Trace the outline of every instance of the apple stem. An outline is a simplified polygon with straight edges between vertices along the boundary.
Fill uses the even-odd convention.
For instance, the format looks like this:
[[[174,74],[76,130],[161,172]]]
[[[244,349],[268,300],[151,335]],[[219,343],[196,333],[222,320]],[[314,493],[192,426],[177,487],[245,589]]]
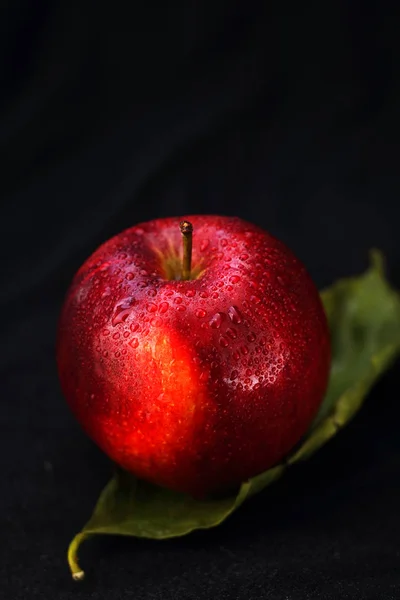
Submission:
[[[193,228],[192,224],[188,221],[182,221],[180,224],[180,230],[182,235],[183,247],[182,272],[182,280],[189,280],[191,273],[192,246],[192,238]]]

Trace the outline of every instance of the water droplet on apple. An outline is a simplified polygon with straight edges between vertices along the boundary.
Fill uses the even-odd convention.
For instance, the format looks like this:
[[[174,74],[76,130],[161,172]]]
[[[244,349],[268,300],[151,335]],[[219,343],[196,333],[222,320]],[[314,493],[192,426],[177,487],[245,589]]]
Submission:
[[[224,314],[220,312],[217,312],[211,319],[209,322],[210,327],[217,329],[221,326],[224,316]]]
[[[256,383],[253,387],[254,390],[256,390],[260,389],[261,385],[260,383]]]
[[[102,354],[103,354],[104,357],[107,357],[108,355],[108,351],[106,350],[104,350]]]
[[[153,303],[148,303],[146,307],[148,311],[148,312],[153,313],[157,311],[157,305]]]
[[[239,260],[246,261],[249,257],[250,256],[246,253],[242,253],[239,258],[241,259]]]
[[[256,334],[254,332],[250,332],[247,337],[247,339],[250,343],[251,342],[255,341],[256,337]]]
[[[120,337],[120,333],[119,332],[115,332],[117,333],[114,333],[112,337],[116,340],[117,339]]]
[[[138,331],[139,327],[139,324],[137,322],[133,322],[130,326],[131,331],[134,332]]]
[[[158,291],[153,288],[152,288],[148,290],[147,295],[151,297],[155,297],[157,293],[157,292]]]
[[[237,370],[233,370],[231,373],[230,378],[232,380],[236,379],[238,376],[238,372]]]
[[[234,351],[233,354],[234,361],[235,360],[239,360],[240,356],[240,355],[238,351]]]
[[[213,292],[211,296],[213,299],[218,299],[219,295],[218,292]]]
[[[259,304],[261,301],[261,300],[258,296],[252,295],[250,298],[251,303],[255,304]]]
[[[182,304],[181,304],[177,306],[176,309],[181,312],[185,311],[186,310],[186,306]]]
[[[123,337],[126,338],[130,336],[130,333],[127,331],[126,330],[123,334]]]
[[[242,316],[239,310],[236,306],[230,306],[228,310],[228,315],[231,321],[235,324],[240,324],[242,320]]]
[[[190,298],[194,297],[196,293],[197,292],[193,289],[188,289],[185,293],[186,296]]]
[[[136,348],[138,347],[139,343],[137,338],[133,338],[129,343],[130,346],[135,349]]]
[[[120,352],[118,351],[115,352],[115,356],[117,359],[120,355]]]
[[[182,298],[179,296],[178,296],[174,299],[174,303],[177,304],[181,304],[182,302]]]
[[[232,275],[234,276],[230,277],[230,281],[232,284],[236,284],[236,283],[240,282],[241,279],[240,276],[236,275]]]
[[[201,297],[204,298],[208,298],[209,296],[209,295],[206,291],[202,291],[200,294]]]
[[[155,327],[157,327],[161,325],[161,319],[159,317],[155,317],[151,319],[150,324]]]
[[[115,326],[120,323],[125,321],[129,315],[131,311],[132,306],[134,303],[134,298],[128,298],[116,306],[113,318],[112,319],[112,325]]]
[[[135,276],[134,273],[130,272],[128,272],[127,274],[126,272],[125,278],[129,281],[133,280]]]
[[[159,312],[163,314],[168,311],[169,306],[168,302],[161,302],[161,304],[159,306]]]
[[[103,336],[107,336],[111,333],[110,332],[108,329],[104,329],[102,333],[103,333]]]
[[[201,242],[200,247],[200,251],[203,252],[206,250],[209,244],[209,240],[207,239],[205,239]]]
[[[242,346],[240,349],[243,355],[247,355],[248,353],[249,352],[247,347],[246,346]]]
[[[117,306],[116,312],[113,318],[112,319],[112,325],[115,326],[119,324],[127,319],[131,311],[130,307],[129,309],[122,309],[121,307],[119,311]]]
[[[232,339],[236,339],[237,338],[237,334],[235,330],[232,328],[227,328],[226,333],[226,335]]]
[[[220,346],[226,348],[229,344],[229,342],[226,337],[222,336],[221,336],[219,340],[219,342]]]
[[[197,309],[195,313],[196,317],[199,318],[204,318],[206,315],[206,311],[202,309]]]

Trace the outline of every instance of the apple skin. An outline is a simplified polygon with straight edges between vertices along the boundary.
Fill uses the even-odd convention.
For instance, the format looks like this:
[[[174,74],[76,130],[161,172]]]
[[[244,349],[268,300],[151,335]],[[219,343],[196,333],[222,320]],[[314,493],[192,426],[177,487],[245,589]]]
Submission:
[[[199,497],[228,490],[280,462],[304,435],[316,413],[326,391],[330,362],[330,342],[327,322],[318,292],[304,266],[285,245],[258,227],[238,218],[202,215],[184,217],[193,224],[192,280],[170,279],[180,276],[182,242],[178,218],[158,219],[132,227],[104,243],[79,269],[68,292],[60,317],[57,345],[57,363],[62,390],[73,413],[89,437],[117,464],[142,479]]]

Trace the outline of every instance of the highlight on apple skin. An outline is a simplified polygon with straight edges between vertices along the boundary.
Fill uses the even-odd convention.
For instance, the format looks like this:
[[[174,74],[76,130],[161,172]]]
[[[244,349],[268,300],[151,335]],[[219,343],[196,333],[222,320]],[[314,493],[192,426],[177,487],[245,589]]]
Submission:
[[[318,291],[303,265],[285,245],[258,227],[238,218],[205,215],[153,220],[127,229],[100,246],[75,275],[61,312],[57,343],[57,363],[62,390],[73,413],[89,437],[117,464],[142,479],[199,497],[226,491],[280,462],[300,440],[310,426],[326,391],[330,362],[330,344],[328,326]],[[193,226],[193,234],[180,227],[182,220]]]

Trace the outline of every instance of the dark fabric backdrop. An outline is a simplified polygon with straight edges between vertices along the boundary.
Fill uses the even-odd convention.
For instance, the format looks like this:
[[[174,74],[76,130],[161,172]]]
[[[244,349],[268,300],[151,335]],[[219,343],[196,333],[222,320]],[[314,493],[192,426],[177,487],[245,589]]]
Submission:
[[[131,224],[161,216],[208,212],[237,215],[257,223],[285,241],[306,264],[319,287],[338,277],[360,272],[367,266],[369,247],[377,246],[386,252],[390,279],[400,287],[399,202],[399,18],[393,2],[329,1],[308,3],[177,0],[172,3],[10,0],[0,7],[0,218],[1,294],[0,344],[1,392],[0,597],[6,600],[55,599],[152,599],[395,600],[400,598],[400,516],[399,363],[378,384],[358,417],[310,462],[292,470],[286,478],[247,504],[222,527],[170,542],[100,539],[85,544],[80,555],[88,577],[81,585],[71,581],[66,562],[66,546],[75,532],[83,525],[110,472],[109,463],[85,437],[70,414],[59,390],[54,357],[55,328],[63,296],[74,272],[99,243]]]

